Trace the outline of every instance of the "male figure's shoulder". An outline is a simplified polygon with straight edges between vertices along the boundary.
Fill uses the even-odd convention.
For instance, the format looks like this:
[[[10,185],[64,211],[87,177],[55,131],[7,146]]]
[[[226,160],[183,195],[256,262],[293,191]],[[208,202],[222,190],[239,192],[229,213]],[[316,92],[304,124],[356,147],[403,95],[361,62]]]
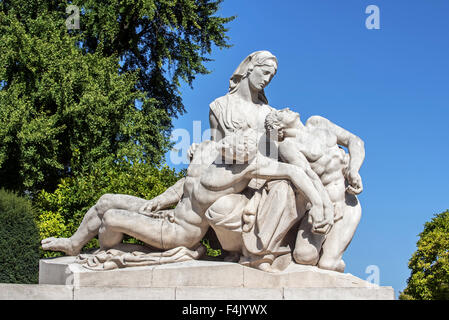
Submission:
[[[315,115],[308,118],[305,125],[308,127],[321,127],[326,126],[329,121],[329,120],[323,117],[318,115]]]

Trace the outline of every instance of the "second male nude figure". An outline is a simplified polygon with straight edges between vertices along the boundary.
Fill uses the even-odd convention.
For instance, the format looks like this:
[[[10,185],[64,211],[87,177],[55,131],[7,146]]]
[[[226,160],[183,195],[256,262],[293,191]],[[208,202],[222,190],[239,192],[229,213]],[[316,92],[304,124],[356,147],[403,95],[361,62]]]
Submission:
[[[346,130],[319,116],[310,117],[304,126],[301,122],[299,114],[291,111],[287,109],[273,111],[267,116],[266,123],[267,130],[273,132],[272,136],[279,136],[279,155],[286,162],[301,167],[314,179],[318,176],[334,206],[335,217],[333,226],[327,235],[312,232],[312,226],[307,218],[301,221],[293,255],[296,262],[300,264],[317,265],[321,268],[343,272],[345,267],[342,256],[353,237],[361,216],[361,207],[355,195],[361,193],[363,189],[359,171],[365,156],[364,144],[362,140]],[[349,158],[344,152],[338,145],[348,148]],[[312,169],[314,173],[309,172],[308,168]]]

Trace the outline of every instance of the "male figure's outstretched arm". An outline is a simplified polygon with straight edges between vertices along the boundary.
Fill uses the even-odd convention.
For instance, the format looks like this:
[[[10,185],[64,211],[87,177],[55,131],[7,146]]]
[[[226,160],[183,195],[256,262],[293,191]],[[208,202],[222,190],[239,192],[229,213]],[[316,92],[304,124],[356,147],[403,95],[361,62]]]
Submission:
[[[290,180],[297,190],[301,191],[311,203],[312,207],[309,212],[309,218],[311,218],[314,232],[321,233],[327,233],[332,225],[333,223],[333,207],[323,206],[323,199],[310,178],[303,169],[292,164],[280,162],[274,160],[258,154],[250,166],[244,171],[248,177],[255,178],[261,178],[269,180],[286,179]],[[332,217],[330,220],[327,218]]]
[[[144,213],[148,213],[164,209],[173,205],[175,205],[181,200],[183,193],[184,184],[186,178],[184,177],[176,182],[174,185],[170,187],[164,192],[158,196],[152,199],[147,201],[141,208],[138,212]]]

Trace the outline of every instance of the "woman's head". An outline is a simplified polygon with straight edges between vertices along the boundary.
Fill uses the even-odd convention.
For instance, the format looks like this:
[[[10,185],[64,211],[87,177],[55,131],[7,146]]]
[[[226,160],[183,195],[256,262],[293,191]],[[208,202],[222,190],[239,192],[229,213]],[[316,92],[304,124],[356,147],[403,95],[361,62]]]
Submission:
[[[264,89],[268,84],[276,73],[278,65],[277,59],[273,54],[268,51],[257,51],[246,57],[240,64],[231,77],[230,81],[229,92],[234,93],[243,79],[247,78],[251,87],[259,91],[259,98],[263,103],[268,103],[264,93]]]

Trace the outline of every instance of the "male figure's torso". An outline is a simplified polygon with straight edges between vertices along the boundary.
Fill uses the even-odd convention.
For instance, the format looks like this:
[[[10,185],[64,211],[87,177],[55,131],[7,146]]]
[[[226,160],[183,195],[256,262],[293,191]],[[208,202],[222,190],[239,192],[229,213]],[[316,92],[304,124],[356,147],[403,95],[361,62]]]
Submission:
[[[309,162],[312,169],[320,178],[334,206],[345,200],[345,180],[343,170],[347,165],[347,157],[343,149],[340,148],[337,143],[337,137],[327,129],[313,126],[307,123],[303,130],[295,138],[299,148]]]

